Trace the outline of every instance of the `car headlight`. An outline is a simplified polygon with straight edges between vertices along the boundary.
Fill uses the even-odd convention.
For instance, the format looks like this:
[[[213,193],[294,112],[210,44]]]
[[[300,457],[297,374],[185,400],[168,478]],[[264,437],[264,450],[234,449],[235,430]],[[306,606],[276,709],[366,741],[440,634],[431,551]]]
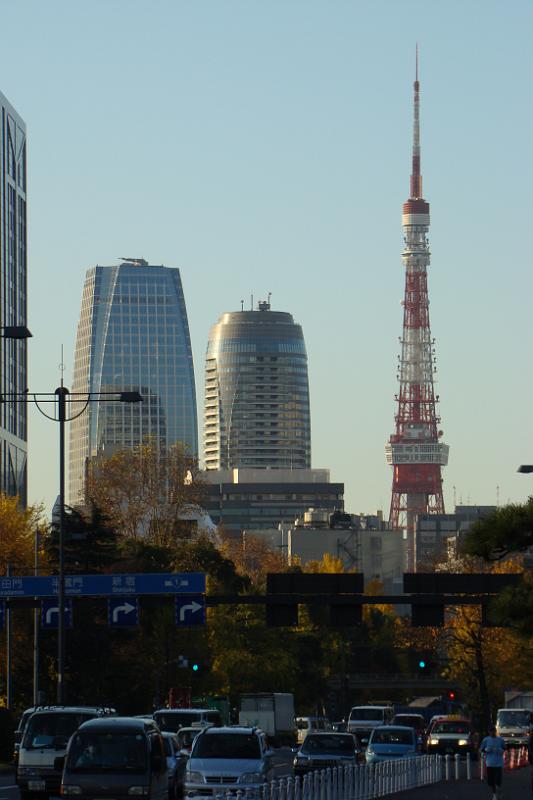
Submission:
[[[141,786],[135,785],[137,786],[132,786],[128,788],[128,795],[143,796],[149,794],[149,788],[146,786]]]
[[[238,784],[250,784],[259,783],[263,782],[263,777],[261,773],[255,772],[251,772],[249,773],[245,773],[240,776],[238,780]]]
[[[461,746],[465,746],[469,744],[468,740],[466,739],[459,739],[458,741],[458,745]]]
[[[81,787],[76,785],[62,785],[60,791],[61,796],[76,795],[81,795],[82,791]]]
[[[203,773],[191,771],[186,773],[186,782],[195,783],[204,783],[205,781]]]
[[[431,745],[438,745],[439,743],[439,739],[435,738],[430,738],[429,743]]]
[[[367,754],[370,755],[375,755],[375,751],[369,746],[366,751]]]

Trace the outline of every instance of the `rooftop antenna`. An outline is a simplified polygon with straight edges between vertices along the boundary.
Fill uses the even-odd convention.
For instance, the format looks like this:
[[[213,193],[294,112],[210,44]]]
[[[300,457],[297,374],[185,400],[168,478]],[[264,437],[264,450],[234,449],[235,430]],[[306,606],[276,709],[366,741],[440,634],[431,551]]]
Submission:
[[[412,163],[412,169],[410,190],[410,197],[414,199],[418,198],[422,198],[422,182],[421,169],[420,146],[420,135],[419,112],[420,99],[419,94],[419,51],[417,42],[416,49],[415,78],[414,87],[414,115],[413,138]]]
[[[64,385],[64,374],[65,370],[64,357],[64,346],[62,343],[61,348],[61,361],[59,365],[59,367],[61,378],[61,387],[65,386]]]
[[[251,309],[253,312],[253,294],[251,294]]]
[[[241,299],[241,313],[244,309],[244,300]]]
[[[270,307],[271,302],[272,292],[268,292],[268,303]]]

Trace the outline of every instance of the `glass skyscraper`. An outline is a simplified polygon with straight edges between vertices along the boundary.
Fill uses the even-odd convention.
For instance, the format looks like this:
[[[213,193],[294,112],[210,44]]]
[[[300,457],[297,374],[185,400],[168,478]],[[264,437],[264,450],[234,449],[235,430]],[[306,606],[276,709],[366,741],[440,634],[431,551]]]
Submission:
[[[26,326],[27,320],[26,153],[26,128],[24,122],[4,96],[0,94],[0,326]],[[13,495],[18,495],[23,505],[27,503],[27,407],[24,402],[16,402],[12,394],[24,391],[27,387],[27,340],[15,340],[2,337],[0,341],[0,393],[5,401],[0,404],[0,491]]]
[[[270,303],[262,301],[255,310],[225,313],[210,330],[205,370],[204,463],[206,471],[232,468],[289,469],[309,469],[311,464],[310,412],[306,347],[301,326],[295,323],[291,313],[272,311]]]
[[[83,292],[74,363],[73,392],[109,392],[140,391],[143,403],[90,402],[86,411],[70,424],[69,503],[73,505],[83,500],[85,479],[89,458],[110,455],[118,449],[134,447],[150,439],[163,448],[182,441],[190,455],[197,457],[197,417],[193,362],[186,309],[179,269],[149,265],[144,259],[130,259],[117,266],[97,266],[87,271]]]

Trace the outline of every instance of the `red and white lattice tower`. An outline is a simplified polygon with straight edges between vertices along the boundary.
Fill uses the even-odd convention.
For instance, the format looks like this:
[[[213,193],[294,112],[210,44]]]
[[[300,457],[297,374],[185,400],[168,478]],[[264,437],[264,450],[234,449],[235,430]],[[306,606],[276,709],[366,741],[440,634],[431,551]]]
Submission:
[[[439,418],[436,412],[436,404],[439,398],[434,394],[434,341],[431,337],[427,280],[427,271],[430,261],[428,234],[430,221],[429,204],[423,199],[420,163],[418,55],[417,51],[414,90],[414,123],[412,169],[409,198],[403,206],[404,250],[402,256],[406,274],[404,303],[403,332],[399,362],[399,392],[395,397],[397,407],[395,431],[386,446],[387,462],[393,466],[392,494],[390,512],[390,525],[394,528],[407,528],[407,569],[414,569],[414,540],[417,515],[423,513],[444,513],[441,468],[447,464],[449,447],[440,441]]]

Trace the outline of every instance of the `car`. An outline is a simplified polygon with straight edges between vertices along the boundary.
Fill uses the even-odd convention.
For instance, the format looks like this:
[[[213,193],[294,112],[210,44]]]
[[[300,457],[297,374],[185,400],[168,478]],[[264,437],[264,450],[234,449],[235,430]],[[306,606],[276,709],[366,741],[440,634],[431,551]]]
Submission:
[[[304,717],[296,717],[297,743],[301,744],[310,732],[325,732],[331,730],[331,725],[329,721],[326,717],[316,716],[308,716]]]
[[[474,734],[470,720],[463,718],[458,718],[450,716],[444,718],[438,719],[432,724],[426,739],[426,749],[427,753],[434,753],[455,755],[456,753],[463,754],[469,753],[474,756],[477,751],[477,738]]]
[[[200,731],[194,742],[185,775],[185,798],[214,797],[219,794],[241,790],[260,790],[266,782],[275,777],[275,770],[272,759],[273,753],[268,744],[266,734],[259,728],[235,726],[236,727],[211,727]]]
[[[190,753],[195,739],[201,731],[207,727],[212,727],[205,724],[205,726],[199,726],[183,727],[175,734],[180,746],[181,751]]]
[[[175,800],[183,795],[185,769],[188,760],[181,752],[181,747],[178,739],[178,735],[170,732],[163,732],[162,734],[167,764],[168,784],[168,790],[169,800]]]
[[[387,725],[385,726],[379,726],[373,729],[370,736],[365,754],[367,764],[383,761],[416,756],[417,752],[417,739],[415,731],[412,727],[393,725]]]
[[[153,711],[153,717],[161,731],[167,731],[176,733],[181,727],[187,727],[195,725],[204,725],[208,724],[216,726],[222,726],[221,714],[218,709],[184,708],[165,708]]]
[[[397,725],[411,727],[415,729],[417,736],[417,741],[420,748],[422,748],[425,742],[425,733],[427,725],[426,721],[423,715],[419,714],[404,713],[400,713],[395,715],[391,723],[393,725]]]
[[[294,771],[297,776],[304,775],[312,770],[356,764],[358,760],[359,750],[355,737],[351,734],[345,733],[325,732],[323,733],[308,733],[303,743],[297,752],[294,761]]]
[[[92,718],[80,725],[70,739],[66,755],[55,759],[54,768],[62,771],[60,790],[61,797],[74,796],[81,800],[92,800],[103,797],[112,798],[141,797],[145,800],[169,800],[168,787],[168,769],[162,735],[154,721],[130,717]]]

